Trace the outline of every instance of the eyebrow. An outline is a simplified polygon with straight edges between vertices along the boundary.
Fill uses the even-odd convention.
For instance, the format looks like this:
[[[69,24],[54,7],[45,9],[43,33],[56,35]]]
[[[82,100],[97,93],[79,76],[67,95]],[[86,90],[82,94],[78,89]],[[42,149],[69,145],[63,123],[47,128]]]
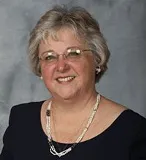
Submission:
[[[54,50],[48,50],[43,52],[40,54],[44,54],[48,52],[54,52]]]
[[[82,45],[78,46],[72,46],[68,47],[63,51],[65,51],[71,48],[77,48],[82,49],[81,46]],[[46,53],[49,52],[53,52],[58,53],[54,51],[55,50],[50,49],[46,51],[45,51],[39,54],[41,54],[41,55]]]

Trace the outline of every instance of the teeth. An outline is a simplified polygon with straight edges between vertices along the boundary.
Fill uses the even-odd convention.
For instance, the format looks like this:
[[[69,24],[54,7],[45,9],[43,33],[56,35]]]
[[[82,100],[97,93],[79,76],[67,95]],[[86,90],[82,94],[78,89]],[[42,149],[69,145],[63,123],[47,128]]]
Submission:
[[[59,78],[57,80],[62,82],[66,82],[74,78],[75,77],[69,76],[71,77]]]

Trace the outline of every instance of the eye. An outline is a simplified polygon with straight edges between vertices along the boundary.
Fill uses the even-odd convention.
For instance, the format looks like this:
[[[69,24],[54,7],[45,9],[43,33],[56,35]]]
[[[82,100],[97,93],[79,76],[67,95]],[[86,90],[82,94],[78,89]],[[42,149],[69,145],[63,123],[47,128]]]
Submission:
[[[56,60],[57,58],[56,54],[53,52],[47,52],[42,56],[43,60],[50,61],[50,62]]]
[[[67,50],[68,54],[68,57],[79,57],[81,54],[81,50],[79,49],[69,49]]]

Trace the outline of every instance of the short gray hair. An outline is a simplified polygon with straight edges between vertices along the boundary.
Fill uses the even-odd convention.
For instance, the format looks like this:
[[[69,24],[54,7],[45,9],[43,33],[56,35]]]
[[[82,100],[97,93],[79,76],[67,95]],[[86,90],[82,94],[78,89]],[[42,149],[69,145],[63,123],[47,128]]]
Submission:
[[[86,41],[90,49],[92,50],[95,57],[95,60],[97,67],[100,67],[101,71],[100,73],[96,74],[96,82],[98,81],[107,68],[107,64],[109,57],[110,53],[108,47],[104,38],[100,30],[98,22],[91,16],[91,14],[81,7],[73,7],[69,9],[65,6],[54,6],[51,10],[47,11],[40,19],[30,34],[30,36],[28,48],[29,58],[32,70],[37,76],[41,76],[40,64],[39,63],[38,48],[41,40],[44,40],[49,36],[55,37],[57,33],[61,28],[66,27],[70,28],[70,29],[74,30],[77,35],[77,37],[82,38]]]

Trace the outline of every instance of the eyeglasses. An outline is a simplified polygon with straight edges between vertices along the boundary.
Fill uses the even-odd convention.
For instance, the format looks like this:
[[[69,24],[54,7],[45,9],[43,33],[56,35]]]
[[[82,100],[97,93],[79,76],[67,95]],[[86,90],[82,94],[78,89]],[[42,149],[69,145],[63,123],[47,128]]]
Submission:
[[[81,49],[77,47],[70,47],[72,48],[67,48],[63,54],[58,54],[52,50],[47,51],[41,54],[39,58],[40,60],[44,61],[48,64],[53,64],[57,62],[59,58],[59,56],[63,56],[65,58],[69,61],[76,61],[80,59],[80,58],[83,54],[83,52],[89,51],[93,51],[89,49]]]

